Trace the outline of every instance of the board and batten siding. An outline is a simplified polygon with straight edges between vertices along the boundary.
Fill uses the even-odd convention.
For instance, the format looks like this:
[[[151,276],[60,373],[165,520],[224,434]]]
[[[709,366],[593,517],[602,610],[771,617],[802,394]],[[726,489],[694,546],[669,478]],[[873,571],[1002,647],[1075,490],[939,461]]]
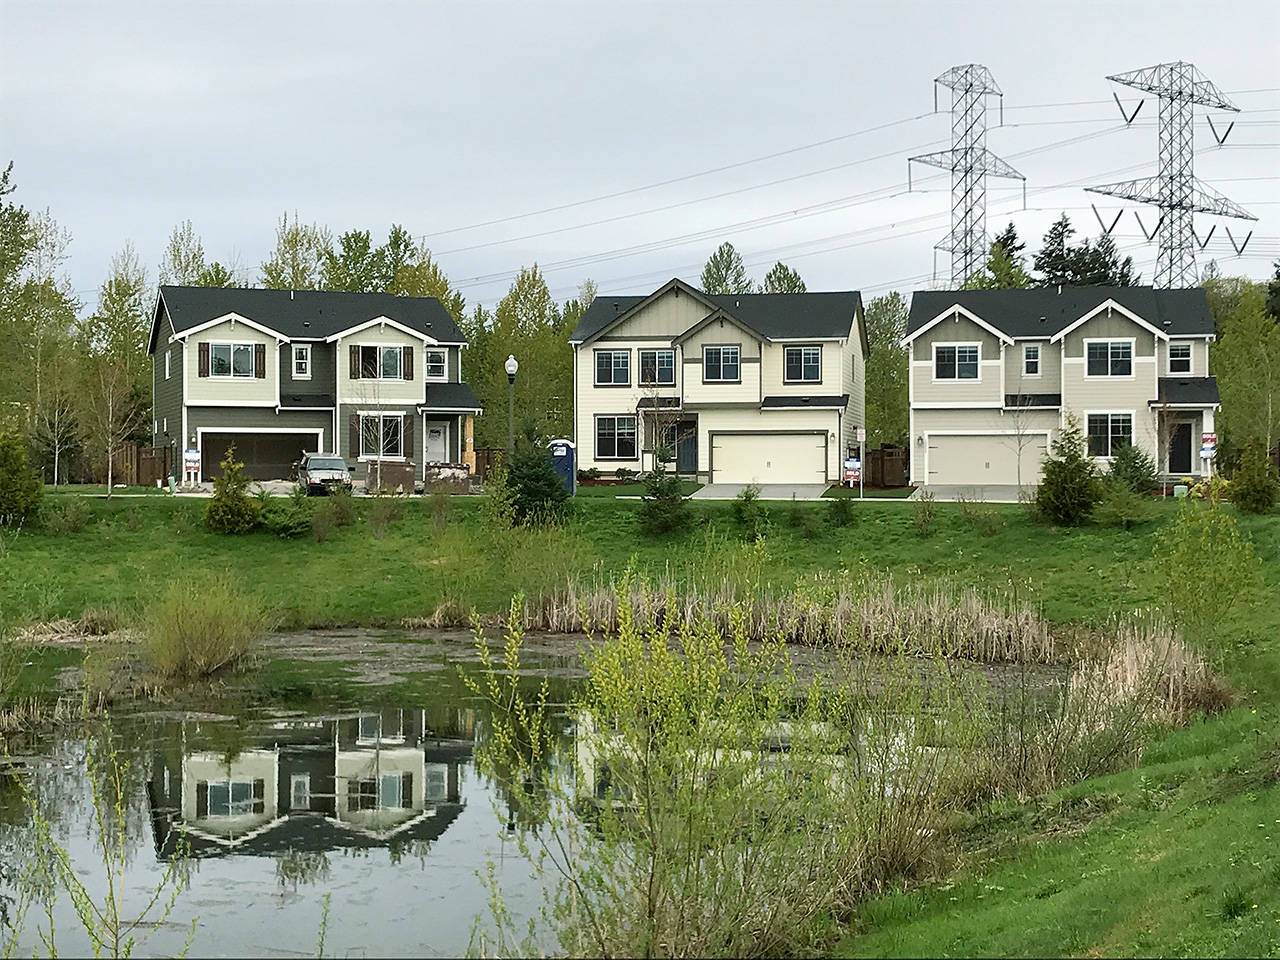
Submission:
[[[1209,368],[1209,356],[1210,350],[1208,341],[1203,338],[1196,339],[1172,337],[1169,342],[1161,341],[1157,342],[1157,351],[1159,376],[1205,377],[1210,375]],[[1191,344],[1191,369],[1189,373],[1173,374],[1169,372],[1169,345],[1174,344],[1187,344]]]
[[[279,365],[269,361],[276,351],[277,339],[243,323],[229,320],[188,337],[184,354],[184,375],[187,379],[187,403],[192,406],[200,405],[217,406],[276,406],[279,381]],[[265,350],[267,360],[264,377],[201,377],[199,367],[200,345],[213,343],[249,343]]]

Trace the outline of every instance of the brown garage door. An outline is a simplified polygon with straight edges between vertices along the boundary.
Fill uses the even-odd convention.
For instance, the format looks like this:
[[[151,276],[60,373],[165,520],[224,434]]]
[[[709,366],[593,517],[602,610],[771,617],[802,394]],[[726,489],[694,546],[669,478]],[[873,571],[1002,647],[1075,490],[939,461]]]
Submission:
[[[297,433],[206,433],[202,435],[202,478],[207,481],[222,474],[220,463],[230,446],[235,445],[235,459],[244,462],[246,475],[255,480],[291,479],[292,466],[304,453],[317,451],[317,435],[313,432]]]

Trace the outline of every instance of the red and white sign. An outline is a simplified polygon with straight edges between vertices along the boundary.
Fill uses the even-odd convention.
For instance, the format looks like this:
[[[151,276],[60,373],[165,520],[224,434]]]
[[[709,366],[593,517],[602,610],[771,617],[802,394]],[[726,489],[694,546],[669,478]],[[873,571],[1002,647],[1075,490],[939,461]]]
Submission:
[[[1201,458],[1206,459],[1210,459],[1214,458],[1216,454],[1217,438],[1216,433],[1205,433],[1202,435],[1201,454]]]

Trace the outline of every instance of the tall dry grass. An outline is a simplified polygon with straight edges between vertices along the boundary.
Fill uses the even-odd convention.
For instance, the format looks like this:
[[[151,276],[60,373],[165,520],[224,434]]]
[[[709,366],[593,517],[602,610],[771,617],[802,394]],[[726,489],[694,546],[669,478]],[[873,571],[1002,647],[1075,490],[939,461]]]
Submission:
[[[155,673],[165,679],[190,680],[210,675],[243,659],[256,641],[271,628],[272,616],[259,599],[242,592],[224,575],[177,580],[168,585],[160,597],[145,613],[140,625],[145,655]]]

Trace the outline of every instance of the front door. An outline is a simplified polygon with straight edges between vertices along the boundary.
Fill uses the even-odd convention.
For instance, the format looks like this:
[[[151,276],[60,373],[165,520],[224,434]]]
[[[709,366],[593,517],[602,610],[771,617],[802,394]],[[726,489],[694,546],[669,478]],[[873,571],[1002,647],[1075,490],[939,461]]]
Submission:
[[[697,470],[697,430],[696,421],[687,421],[678,423],[676,445],[677,473],[694,475]]]
[[[1184,421],[1175,425],[1170,441],[1168,469],[1169,473],[1185,475],[1190,473],[1192,468],[1192,424]]]
[[[445,422],[429,421],[426,424],[424,455],[425,463],[449,463],[448,450],[448,426]]]

